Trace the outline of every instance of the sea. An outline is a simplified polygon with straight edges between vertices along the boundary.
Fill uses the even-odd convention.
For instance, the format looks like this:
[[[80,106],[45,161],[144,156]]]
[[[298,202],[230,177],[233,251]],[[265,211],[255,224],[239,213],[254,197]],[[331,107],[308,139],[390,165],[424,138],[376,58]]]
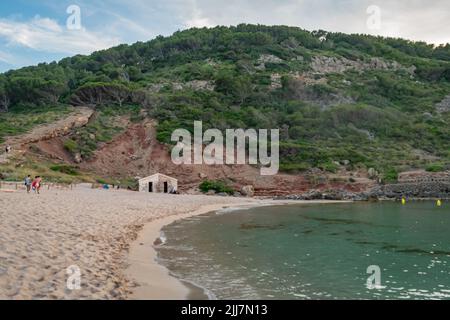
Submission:
[[[308,299],[321,300],[346,299],[450,299],[450,202],[443,202],[440,207],[433,201],[410,202],[403,205],[397,202],[280,205],[217,211],[176,222],[164,228],[161,237],[164,241],[157,249],[159,262],[168,268],[173,276],[203,289],[209,299],[275,299],[279,300]]]

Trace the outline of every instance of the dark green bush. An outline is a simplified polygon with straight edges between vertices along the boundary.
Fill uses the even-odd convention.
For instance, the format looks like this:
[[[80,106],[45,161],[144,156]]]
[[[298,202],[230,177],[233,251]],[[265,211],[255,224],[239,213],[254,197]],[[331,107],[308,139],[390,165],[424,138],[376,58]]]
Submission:
[[[426,171],[431,172],[441,172],[445,171],[445,167],[443,165],[439,164],[432,164],[426,167]]]
[[[53,171],[62,173],[70,175],[75,176],[79,175],[78,169],[74,167],[69,165],[55,165],[50,167],[50,169]]]
[[[386,183],[394,183],[398,181],[398,171],[394,168],[390,168],[386,170],[383,177],[383,181]]]
[[[73,153],[77,151],[79,147],[76,141],[72,140],[73,139],[69,139],[64,142],[64,148],[68,151],[72,153]]]
[[[211,190],[215,191],[217,193],[222,193],[233,194],[234,190],[230,187],[224,182],[219,180],[212,181],[208,180],[206,180],[201,183],[199,187],[202,192],[205,193],[209,192]]]

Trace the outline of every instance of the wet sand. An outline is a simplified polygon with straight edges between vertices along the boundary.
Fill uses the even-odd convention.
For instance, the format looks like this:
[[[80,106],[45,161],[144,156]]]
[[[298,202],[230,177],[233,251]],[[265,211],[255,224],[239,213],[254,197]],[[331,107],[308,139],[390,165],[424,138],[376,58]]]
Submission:
[[[140,233],[138,238],[132,243],[128,257],[130,266],[126,272],[127,276],[137,282],[138,285],[129,296],[130,299],[143,300],[201,300],[210,299],[204,289],[199,287],[194,284],[178,279],[171,275],[168,269],[158,263],[156,247],[161,244],[160,237],[162,228],[176,221],[220,210],[225,208],[236,209],[262,206],[312,204],[337,203],[349,202],[347,201],[282,201],[249,199],[245,199],[245,202],[225,205],[221,204],[215,205],[206,205],[197,210],[185,214],[173,215],[158,219],[146,224]]]

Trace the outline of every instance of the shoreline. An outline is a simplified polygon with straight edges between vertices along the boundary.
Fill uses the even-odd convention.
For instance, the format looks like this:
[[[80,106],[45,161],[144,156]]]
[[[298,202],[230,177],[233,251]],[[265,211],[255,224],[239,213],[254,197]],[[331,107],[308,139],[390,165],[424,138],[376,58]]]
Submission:
[[[183,218],[226,208],[222,213],[258,206],[277,206],[290,204],[299,206],[320,203],[341,203],[350,201],[327,201],[273,200],[269,198],[242,198],[196,195],[172,195],[139,193],[122,190],[110,190],[92,189],[90,184],[79,184],[72,189],[62,188],[44,188],[40,195],[28,194],[23,190],[0,190],[0,208],[2,249],[0,253],[0,299],[8,300],[41,299],[65,300],[106,299],[122,300],[127,299],[206,299],[205,291],[194,284],[173,277],[167,269],[156,261],[155,240],[161,236],[160,230],[166,225]],[[82,285],[79,290],[67,290],[67,268],[74,265],[80,268]],[[159,285],[156,289],[151,287],[143,288],[142,284]]]
[[[132,242],[126,259],[128,266],[124,273],[136,286],[131,289],[131,293],[127,298],[134,300],[207,300],[211,298],[207,293],[207,288],[202,288],[197,285],[175,277],[171,273],[167,268],[158,262],[157,257],[158,253],[155,247],[155,243],[160,237],[163,228],[177,221],[192,217],[206,214],[223,209],[236,210],[266,206],[291,205],[352,203],[355,201],[331,200],[271,200],[247,199],[248,202],[244,202],[240,204],[223,204],[205,205],[196,210],[186,213],[177,214],[160,218],[146,223],[143,228],[139,231],[137,239]]]

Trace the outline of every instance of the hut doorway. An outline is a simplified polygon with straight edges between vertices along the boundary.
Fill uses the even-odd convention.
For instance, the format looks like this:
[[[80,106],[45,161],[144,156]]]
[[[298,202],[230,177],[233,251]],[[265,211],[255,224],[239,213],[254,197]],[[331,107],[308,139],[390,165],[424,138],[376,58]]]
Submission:
[[[151,193],[153,193],[153,182],[149,182],[148,186],[150,194]]]
[[[164,193],[168,193],[168,182],[164,182]]]

